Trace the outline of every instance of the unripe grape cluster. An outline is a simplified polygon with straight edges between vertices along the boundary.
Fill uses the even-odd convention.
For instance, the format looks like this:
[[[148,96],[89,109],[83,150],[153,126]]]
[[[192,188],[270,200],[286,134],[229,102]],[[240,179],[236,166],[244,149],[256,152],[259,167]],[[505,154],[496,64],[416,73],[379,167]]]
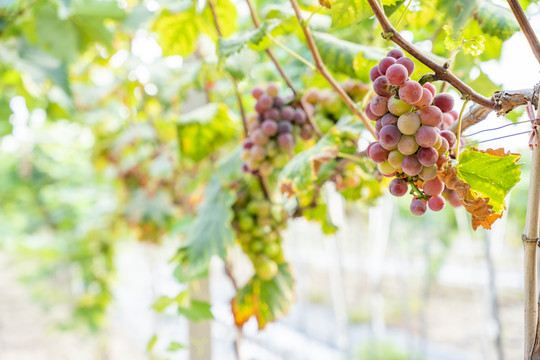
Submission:
[[[308,121],[308,117],[304,109],[295,103],[292,99],[288,100],[279,96],[279,87],[275,84],[271,83],[264,89],[257,87],[252,90],[252,95],[257,101],[255,105],[256,114],[248,116],[248,135],[243,144],[243,149],[244,170],[254,173],[259,173],[263,176],[269,176],[274,169],[284,167],[291,157],[296,144],[296,140],[298,136],[305,140],[310,139],[313,135],[314,130]],[[312,107],[306,111],[313,111]]]
[[[445,205],[445,198],[441,195],[445,185],[437,178],[437,171],[447,160],[447,153],[456,145],[456,136],[450,130],[441,130],[457,118],[457,113],[453,111],[454,101],[449,94],[436,94],[435,86],[428,82],[422,86],[419,82],[409,79],[414,70],[414,63],[399,49],[394,49],[369,71],[374,91],[377,95],[366,107],[366,115],[375,122],[376,137],[378,141],[371,143],[367,149],[367,155],[378,164],[378,169],[381,174],[388,177],[396,176],[389,185],[389,190],[392,195],[400,197],[410,191],[414,196],[409,209],[415,215],[423,215],[428,207],[433,211],[441,211]]]
[[[261,190],[254,185],[242,187],[237,193],[237,199],[233,206],[234,218],[232,223],[237,235],[237,239],[243,250],[248,256],[252,262],[257,276],[266,281],[273,279],[278,272],[278,265],[284,262],[282,246],[282,239],[280,231],[285,228],[288,214],[281,206],[273,204],[265,198]]]

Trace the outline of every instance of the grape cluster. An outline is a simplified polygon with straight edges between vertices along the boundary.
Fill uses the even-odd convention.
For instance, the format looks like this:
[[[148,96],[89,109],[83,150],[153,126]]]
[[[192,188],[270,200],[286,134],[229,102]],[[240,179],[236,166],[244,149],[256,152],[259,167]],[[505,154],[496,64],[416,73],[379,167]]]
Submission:
[[[279,231],[285,227],[288,214],[281,206],[273,204],[265,198],[261,190],[254,185],[242,187],[237,193],[237,199],[233,206],[234,218],[232,223],[237,235],[237,239],[243,250],[249,257],[253,264],[256,274],[262,279],[267,281],[273,279],[278,271],[278,265],[284,262],[283,250],[281,246],[282,242],[282,238]]]
[[[374,91],[377,95],[366,107],[366,115],[376,123],[375,128],[377,141],[370,144],[367,149],[367,155],[378,164],[378,169],[381,174],[388,177],[395,176],[389,186],[390,194],[399,197],[405,195],[411,186],[411,192],[414,196],[410,206],[410,211],[417,216],[424,214],[428,207],[433,211],[441,211],[445,205],[445,198],[441,195],[445,187],[437,176],[437,171],[447,160],[447,153],[456,145],[456,137],[450,130],[443,130],[443,126],[447,126],[457,118],[457,113],[453,111],[454,101],[449,94],[437,94],[434,85],[427,83],[423,85],[409,78],[414,70],[414,63],[399,49],[394,49],[369,71]]]
[[[265,90],[259,87],[252,89],[252,95],[257,101],[255,105],[256,114],[248,116],[248,135],[243,144],[243,149],[244,170],[254,173],[259,173],[263,176],[269,176],[275,168],[282,168],[289,160],[296,145],[297,135],[306,141],[313,136],[314,130],[310,124],[306,112],[292,100],[288,100],[279,96],[279,89],[276,84],[270,83]],[[312,112],[312,108],[306,110]]]

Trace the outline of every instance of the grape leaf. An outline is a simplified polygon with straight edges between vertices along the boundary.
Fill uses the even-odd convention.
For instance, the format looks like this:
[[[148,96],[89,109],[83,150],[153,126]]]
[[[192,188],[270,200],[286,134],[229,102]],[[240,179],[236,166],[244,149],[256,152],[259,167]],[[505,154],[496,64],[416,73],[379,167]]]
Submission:
[[[249,73],[253,68],[259,58],[258,54],[252,50],[248,48],[244,48],[239,52],[226,58],[223,67],[223,69],[229,73],[233,77],[238,80],[242,80],[247,77]]]
[[[151,307],[159,313],[162,313],[165,309],[172,305],[176,305],[177,312],[192,321],[198,322],[199,321],[214,318],[210,310],[210,305],[208,302],[192,299],[189,291],[187,290],[181,292],[175,297],[162,296],[157,299]]]
[[[181,155],[193,160],[199,161],[207,157],[232,138],[236,134],[237,124],[231,120],[227,106],[222,103],[209,103],[198,108],[188,113],[182,114],[177,123],[177,128],[179,147]]]
[[[239,290],[231,302],[236,325],[241,328],[252,316],[255,316],[259,325],[259,329],[264,329],[267,324],[285,315],[288,311],[295,297],[294,292],[294,282],[289,264],[281,264],[277,275],[271,280],[265,281],[254,275],[246,285]]]
[[[447,187],[457,192],[463,205],[472,216],[472,224],[474,231],[479,225],[489,230],[493,222],[501,217],[506,207],[504,199],[509,190],[519,181],[521,172],[518,162],[520,154],[505,153],[503,149],[481,151],[476,149],[463,151],[460,157],[460,162],[454,167],[439,170],[438,176],[445,183]]]
[[[277,22],[270,23],[265,20],[259,28],[241,33],[234,37],[228,38],[222,38],[218,39],[218,54],[220,58],[226,58],[240,51],[247,45],[253,46],[258,50],[264,50],[269,44],[269,40],[267,37],[267,33],[277,26]]]
[[[313,35],[322,58],[329,69],[335,72],[340,72],[354,78],[358,78],[369,83],[369,72],[365,70],[377,64],[380,60],[386,56],[386,52],[379,48],[367,46],[339,39],[329,34],[314,31]]]
[[[182,282],[194,279],[205,275],[207,271],[210,260],[212,256],[216,255],[224,257],[226,253],[226,246],[234,244],[234,235],[231,226],[233,215],[231,207],[234,201],[234,196],[229,190],[223,187],[218,176],[213,176],[210,180],[206,187],[203,202],[198,206],[197,215],[191,227],[186,236],[185,244],[179,251],[175,258],[179,263],[175,271],[175,276]]]
[[[345,27],[357,22],[361,21],[373,15],[372,9],[366,0],[332,0],[331,5],[332,27]],[[387,16],[391,15],[404,1],[399,0],[383,0],[382,2],[383,8]]]
[[[483,32],[490,35],[495,36],[502,40],[506,40],[516,32],[520,30],[520,28],[511,10],[496,4],[489,0],[485,0],[480,3],[480,6],[475,13],[474,17],[479,24]]]

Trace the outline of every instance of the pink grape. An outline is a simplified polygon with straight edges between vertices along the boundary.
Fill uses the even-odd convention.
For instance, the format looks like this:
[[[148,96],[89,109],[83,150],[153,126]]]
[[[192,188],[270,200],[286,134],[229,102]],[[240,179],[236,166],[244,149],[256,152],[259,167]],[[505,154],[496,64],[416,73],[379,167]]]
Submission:
[[[273,98],[269,95],[267,94],[263,94],[258,100],[258,104],[260,104],[260,107],[265,110],[272,108],[274,102]]]
[[[458,120],[459,115],[457,111],[456,110],[452,110],[449,112],[448,113],[453,117],[454,121]]]
[[[372,67],[369,74],[370,78],[370,79],[373,83],[377,78],[381,76],[380,72],[379,71],[378,65],[376,65]]]
[[[442,114],[442,120],[443,122],[442,127],[445,128],[449,127],[455,120],[454,119],[451,113],[447,112]]]
[[[307,116],[305,112],[301,109],[297,109],[295,112],[294,116],[294,120],[297,124],[302,125],[307,122]]]
[[[404,157],[404,155],[396,149],[389,152],[388,158],[388,162],[396,169],[401,168],[401,164]]]
[[[382,120],[380,119],[378,120],[377,120],[375,124],[375,128],[377,132],[381,132],[379,131],[381,130],[383,126],[382,124]]]
[[[396,63],[405,66],[405,68],[407,68],[409,78],[413,73],[415,68],[414,62],[410,59],[406,57],[402,57],[398,59],[397,59]]]
[[[371,109],[371,103],[368,103],[365,110],[366,115],[369,119],[373,121],[376,121],[381,117],[374,114]]]
[[[293,129],[293,127],[291,123],[289,122],[280,122],[278,125],[278,131],[280,134],[287,133],[291,133]]]
[[[255,161],[262,161],[266,156],[266,154],[265,150],[262,146],[258,145],[254,145],[250,150],[251,158]]]
[[[378,163],[382,163],[386,161],[387,161],[389,152],[382,147],[380,143],[376,142],[370,149],[368,153],[368,155],[374,162]]]
[[[399,96],[402,101],[408,104],[412,105],[418,102],[422,98],[423,90],[422,86],[416,81],[408,80],[399,89]]]
[[[412,109],[412,105],[408,104],[397,98],[392,96],[388,100],[388,111],[392,114],[396,116],[400,116],[407,112],[411,111]]]
[[[417,175],[421,172],[422,168],[422,164],[417,159],[416,155],[407,155],[409,156],[405,156],[402,162],[401,167],[404,172],[408,175],[413,176]]]
[[[263,115],[265,119],[278,120],[280,119],[281,115],[279,110],[275,108],[268,109],[270,110],[265,111]]]
[[[392,57],[384,57],[379,63],[378,68],[379,72],[381,75],[385,75],[387,71],[388,68],[396,62],[396,59]]]
[[[430,90],[423,88],[422,91],[422,96],[420,100],[416,103],[413,105],[418,109],[424,109],[431,105],[432,99],[433,101],[433,96]]]
[[[462,206],[462,204],[456,191],[450,190],[450,192],[448,194],[448,200],[451,206],[455,208]]]
[[[405,135],[414,135],[420,127],[421,123],[418,114],[411,112],[409,112],[404,114],[399,117],[397,125],[400,131]]]
[[[289,133],[281,133],[278,137],[278,143],[281,149],[287,150],[291,150],[294,146],[295,141],[294,140],[293,136]]]
[[[285,103],[285,101],[281,96],[280,98],[279,96],[274,98],[274,106],[278,108],[282,107]]]
[[[427,166],[429,167],[424,166],[422,170],[418,175],[422,180],[427,181],[435,179],[437,176],[438,167],[435,165],[431,166]]]
[[[385,115],[380,119],[381,123],[382,126],[391,125],[396,125],[398,120],[398,117],[390,113],[388,113]]]
[[[439,157],[437,150],[432,147],[421,147],[417,152],[417,156],[418,160],[422,165],[427,167],[435,165]]]
[[[267,87],[267,92],[270,96],[274,97],[274,98],[278,96],[279,92],[279,87],[274,83],[269,83]]]
[[[254,87],[256,88],[253,88],[251,93],[252,95],[255,99],[259,99],[264,93],[264,91],[263,89],[259,87]]]
[[[265,135],[270,136],[272,136],[276,134],[278,130],[278,125],[276,121],[268,119],[268,120],[263,121],[261,128]]]
[[[423,186],[423,190],[425,194],[432,196],[436,196],[442,193],[442,192],[444,188],[444,184],[440,179],[436,178],[435,179],[428,181],[424,182]]]
[[[444,198],[440,195],[439,195],[431,197],[428,201],[428,204],[429,208],[433,211],[441,211],[444,207],[446,202]]]
[[[423,88],[428,89],[431,93],[433,97],[436,95],[436,87],[431,83],[428,82],[423,85]]]
[[[399,197],[403,196],[407,193],[408,189],[408,185],[407,182],[401,179],[397,178],[395,178],[390,182],[389,187],[389,192],[394,196]]]
[[[435,145],[437,141],[438,137],[437,131],[434,127],[428,126],[421,126],[417,131],[415,135],[416,142],[421,146],[424,147],[430,147]]]
[[[388,81],[391,85],[400,86],[404,84],[407,81],[408,77],[408,72],[406,67],[400,64],[393,64],[387,69],[386,74]]]
[[[289,106],[286,106],[281,109],[281,117],[283,120],[292,121],[295,115],[295,111],[293,107]]]
[[[415,140],[414,136],[402,135],[399,142],[397,146],[399,151],[403,154],[406,155],[411,155],[415,153],[419,147]]]
[[[264,145],[268,142],[268,138],[265,134],[262,129],[257,129],[251,134],[251,138],[254,144],[259,145]]]
[[[388,125],[381,128],[379,135],[379,140],[381,144],[384,148],[388,150],[393,147],[395,148],[399,141],[401,137],[401,133],[397,126],[393,125]]]
[[[433,105],[438,107],[443,113],[448,112],[452,110],[454,106],[454,100],[452,96],[448,94],[439,94],[434,97],[433,101]]]
[[[368,157],[369,157],[369,153],[372,146],[378,142],[371,142],[367,147],[365,151]]]
[[[425,213],[427,209],[426,204],[424,201],[418,199],[414,199],[411,203],[410,208],[411,213],[416,216],[420,216],[424,214]]]
[[[243,148],[246,149],[251,149],[249,148],[253,147],[254,143],[251,141],[246,139],[243,144]]]
[[[396,59],[397,59],[401,58],[405,56],[404,52],[399,48],[395,48],[391,50],[390,50],[387,55],[388,57],[392,57]]]
[[[390,95],[390,92],[389,83],[386,77],[387,76],[379,76],[373,83],[373,89],[376,94],[385,97]]]
[[[384,115],[388,112],[388,99],[385,97],[381,96],[377,96],[371,100],[370,105],[370,109],[373,114],[380,117]]]
[[[448,141],[449,147],[449,148],[453,148],[456,144],[457,139],[454,133],[448,130],[444,130],[440,132],[441,137],[442,137]]]
[[[440,125],[442,121],[442,114],[441,110],[437,107],[433,106],[428,106],[428,107],[419,111],[418,112],[420,118],[421,124],[429,126],[436,127],[440,126]]]
[[[440,147],[437,150],[439,155],[444,155],[449,149],[449,145],[448,141],[444,138],[442,138],[442,142]]]

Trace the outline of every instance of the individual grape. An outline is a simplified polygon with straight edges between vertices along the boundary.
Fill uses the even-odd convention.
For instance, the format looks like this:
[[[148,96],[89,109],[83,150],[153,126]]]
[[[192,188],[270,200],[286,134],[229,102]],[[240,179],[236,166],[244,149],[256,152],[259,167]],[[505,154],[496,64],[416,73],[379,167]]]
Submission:
[[[454,101],[453,97],[449,94],[448,94],[442,93],[444,94],[439,94],[434,97],[433,101],[433,105],[439,108],[443,113],[448,112],[452,110],[454,106]]]
[[[388,161],[393,167],[397,169],[401,168],[401,164],[405,155],[403,155],[400,151],[396,149],[389,152],[388,157]]]
[[[433,196],[429,199],[427,203],[431,211],[441,211],[444,207],[446,202],[443,196],[439,195],[435,196]]]
[[[373,83],[373,89],[376,94],[385,97],[390,95],[390,85],[385,75],[378,77]]]
[[[264,281],[269,281],[273,279],[277,274],[279,269],[275,261],[269,260],[269,259],[261,262],[255,266],[255,271],[258,277],[262,279]]]
[[[406,67],[400,64],[393,64],[387,69],[386,74],[388,81],[391,85],[400,86],[404,84],[407,81],[408,77],[408,71]]]
[[[294,120],[297,124],[301,125],[305,124],[307,120],[307,116],[305,112],[301,109],[297,109],[295,112],[294,116]]]
[[[421,172],[422,168],[422,164],[417,159],[416,155],[408,155],[404,157],[404,158],[401,165],[401,169],[408,175],[413,176],[417,175]]]
[[[439,155],[444,155],[449,149],[449,145],[448,141],[444,138],[442,138],[442,142],[440,147],[437,150]]]
[[[441,110],[437,107],[433,106],[429,106],[426,108],[418,111],[418,114],[420,118],[421,124],[429,126],[436,127],[440,126],[440,125],[442,121],[442,114]]]
[[[373,121],[376,121],[381,117],[374,114],[371,109],[371,103],[368,103],[365,110],[366,115],[369,119]]]
[[[260,107],[265,111],[271,108],[272,108],[273,104],[274,104],[274,100],[271,96],[267,94],[263,94],[258,100],[257,104],[260,104]]]
[[[278,153],[278,144],[274,141],[270,141],[266,144],[265,149],[268,157],[273,157],[277,155]]]
[[[261,176],[266,177],[270,176],[272,173],[274,169],[273,164],[267,161],[265,161],[260,165],[259,170]]]
[[[243,148],[245,149],[249,149],[254,145],[252,141],[246,139],[243,144]]]
[[[427,167],[435,165],[439,157],[437,150],[432,147],[423,147],[419,149],[417,153],[417,157],[419,161],[423,166],[427,166]]]
[[[365,151],[369,158],[369,152],[372,146],[378,142],[370,142]]]
[[[452,110],[447,113],[449,114],[453,117],[454,121],[458,120],[459,115],[457,111],[456,110]]]
[[[416,142],[422,147],[430,147],[435,145],[437,141],[438,137],[438,134],[436,128],[429,126],[427,126],[423,125],[425,126],[420,126],[415,135]]]
[[[293,120],[293,119],[295,115],[295,111],[293,107],[291,106],[286,106],[281,109],[281,119],[284,120],[289,121]]]
[[[308,140],[312,138],[313,134],[313,129],[311,126],[307,125],[308,126],[305,126],[301,129],[300,136],[302,139],[307,141]]]
[[[453,148],[456,144],[457,140],[455,134],[452,132],[448,130],[444,130],[440,132],[440,136],[447,140],[449,145],[449,148]]]
[[[385,97],[379,96],[374,97],[369,104],[369,107],[372,113],[377,116],[380,117],[384,116],[388,111],[388,99]]]
[[[455,208],[462,206],[462,204],[459,198],[458,192],[451,190],[450,191],[448,194],[448,200],[451,206]]]
[[[433,101],[433,96],[430,90],[423,88],[422,91],[422,96],[420,100],[416,103],[413,105],[418,109],[424,109],[431,105],[432,99]]]
[[[262,146],[258,145],[254,145],[250,150],[251,158],[255,161],[260,161],[264,160],[266,156],[266,152],[264,148]]]
[[[385,115],[380,119],[381,123],[382,126],[391,125],[396,125],[398,120],[398,117],[390,113],[388,113]]]
[[[264,250],[265,255],[269,256],[270,258],[274,258],[280,253],[281,249],[278,243],[269,243],[264,246]]]
[[[291,150],[294,148],[295,142],[293,137],[292,134],[288,133],[281,133],[278,137],[278,143],[281,149],[287,150]]]
[[[266,91],[270,96],[274,97],[274,98],[278,96],[279,92],[279,87],[274,83],[269,83],[267,87],[267,91]]]
[[[368,155],[374,162],[378,163],[382,163],[386,161],[387,161],[389,152],[383,148],[381,144],[377,142],[371,146],[371,147],[368,153]]]
[[[388,111],[392,114],[396,116],[400,116],[405,113],[411,111],[413,105],[407,104],[398,98],[391,96],[388,100]]]
[[[263,89],[259,87],[254,87],[256,88],[253,88],[251,93],[252,95],[255,99],[259,99],[264,93],[264,91]]]
[[[447,159],[445,155],[440,155],[437,161],[436,165],[440,168],[443,164],[447,162]]]
[[[416,81],[412,80],[407,80],[399,89],[399,96],[402,101],[408,104],[412,105],[418,102],[422,98],[423,90],[422,86]]]
[[[424,166],[422,170],[418,175],[421,179],[425,181],[429,181],[435,179],[437,176],[438,167],[435,165],[431,166],[427,166],[429,167]]]
[[[390,50],[387,55],[388,57],[392,57],[397,60],[397,59],[401,58],[405,56],[404,52],[399,48],[393,48],[395,49]]]
[[[397,126],[401,132],[405,135],[414,135],[419,128],[421,124],[419,116],[415,113],[409,112],[400,116],[397,123]]]
[[[432,146],[437,150],[441,147],[442,143],[442,140],[443,138],[437,134],[437,138],[436,143]]]
[[[435,179],[428,181],[424,182],[423,186],[423,190],[425,194],[432,196],[436,196],[442,193],[442,192],[444,188],[444,184],[440,179],[436,178]]]
[[[388,161],[384,161],[386,162],[378,163],[377,167],[379,171],[382,175],[388,176],[394,174],[394,173],[396,169],[391,165],[390,165]]]
[[[415,153],[418,150],[419,146],[416,142],[414,136],[404,135],[402,135],[399,142],[398,143],[397,147],[400,152],[405,155],[411,155]]]
[[[268,142],[268,138],[265,134],[262,129],[257,129],[251,134],[251,138],[254,144],[259,145],[264,145]]]
[[[378,67],[379,72],[381,75],[385,75],[387,71],[388,68],[396,62],[396,59],[392,57],[385,57],[379,62]]]
[[[381,75],[379,71],[378,65],[375,65],[375,66],[371,68],[369,75],[370,77],[370,79],[373,83],[378,77],[382,76]]]
[[[444,129],[449,127],[454,121],[453,117],[452,116],[450,113],[443,113],[442,116],[442,123],[441,128],[443,128]]]
[[[381,128],[379,135],[379,140],[382,146],[387,150],[395,149],[402,135],[400,131],[397,126],[393,125],[388,125]]]
[[[426,204],[424,201],[418,199],[414,199],[411,203],[410,208],[411,213],[416,216],[420,216],[424,214],[425,213],[427,209]]]
[[[280,153],[276,155],[273,160],[274,166],[278,168],[282,168],[288,163],[290,158],[288,153]]]
[[[276,121],[272,120],[266,120],[262,122],[261,128],[264,134],[268,136],[272,136],[276,134],[278,130],[278,125]]]
[[[382,125],[382,120],[380,119],[376,121],[375,126],[375,130],[377,134],[377,140],[379,136],[378,135],[383,126]]]
[[[402,57],[398,59],[397,58],[396,63],[405,66],[405,68],[407,68],[409,78],[413,74],[415,67],[414,62],[410,59],[406,57]]]
[[[433,98],[436,94],[436,88],[432,83],[428,82],[424,84],[423,87],[424,88],[429,90],[433,96]]]
[[[408,185],[407,182],[401,179],[397,178],[395,178],[390,182],[389,187],[389,192],[394,196],[399,197],[403,196],[407,193],[408,189]]]
[[[281,116],[281,115],[280,111],[276,108],[272,108],[264,112],[263,117],[266,119],[277,120],[275,121],[280,120]]]
[[[308,103],[315,104],[319,101],[319,92],[318,90],[314,88],[311,88],[307,90],[304,96],[304,98]]]
[[[260,102],[256,102],[255,106],[254,107],[254,108],[257,113],[262,115],[266,110],[267,109],[263,107]]]
[[[278,108],[279,108],[283,107],[286,101],[281,97],[280,98],[279,96],[274,98],[274,106]]]
[[[280,122],[278,125],[278,133],[282,134],[285,133],[291,133],[293,129],[293,127],[291,123],[289,122]]]

